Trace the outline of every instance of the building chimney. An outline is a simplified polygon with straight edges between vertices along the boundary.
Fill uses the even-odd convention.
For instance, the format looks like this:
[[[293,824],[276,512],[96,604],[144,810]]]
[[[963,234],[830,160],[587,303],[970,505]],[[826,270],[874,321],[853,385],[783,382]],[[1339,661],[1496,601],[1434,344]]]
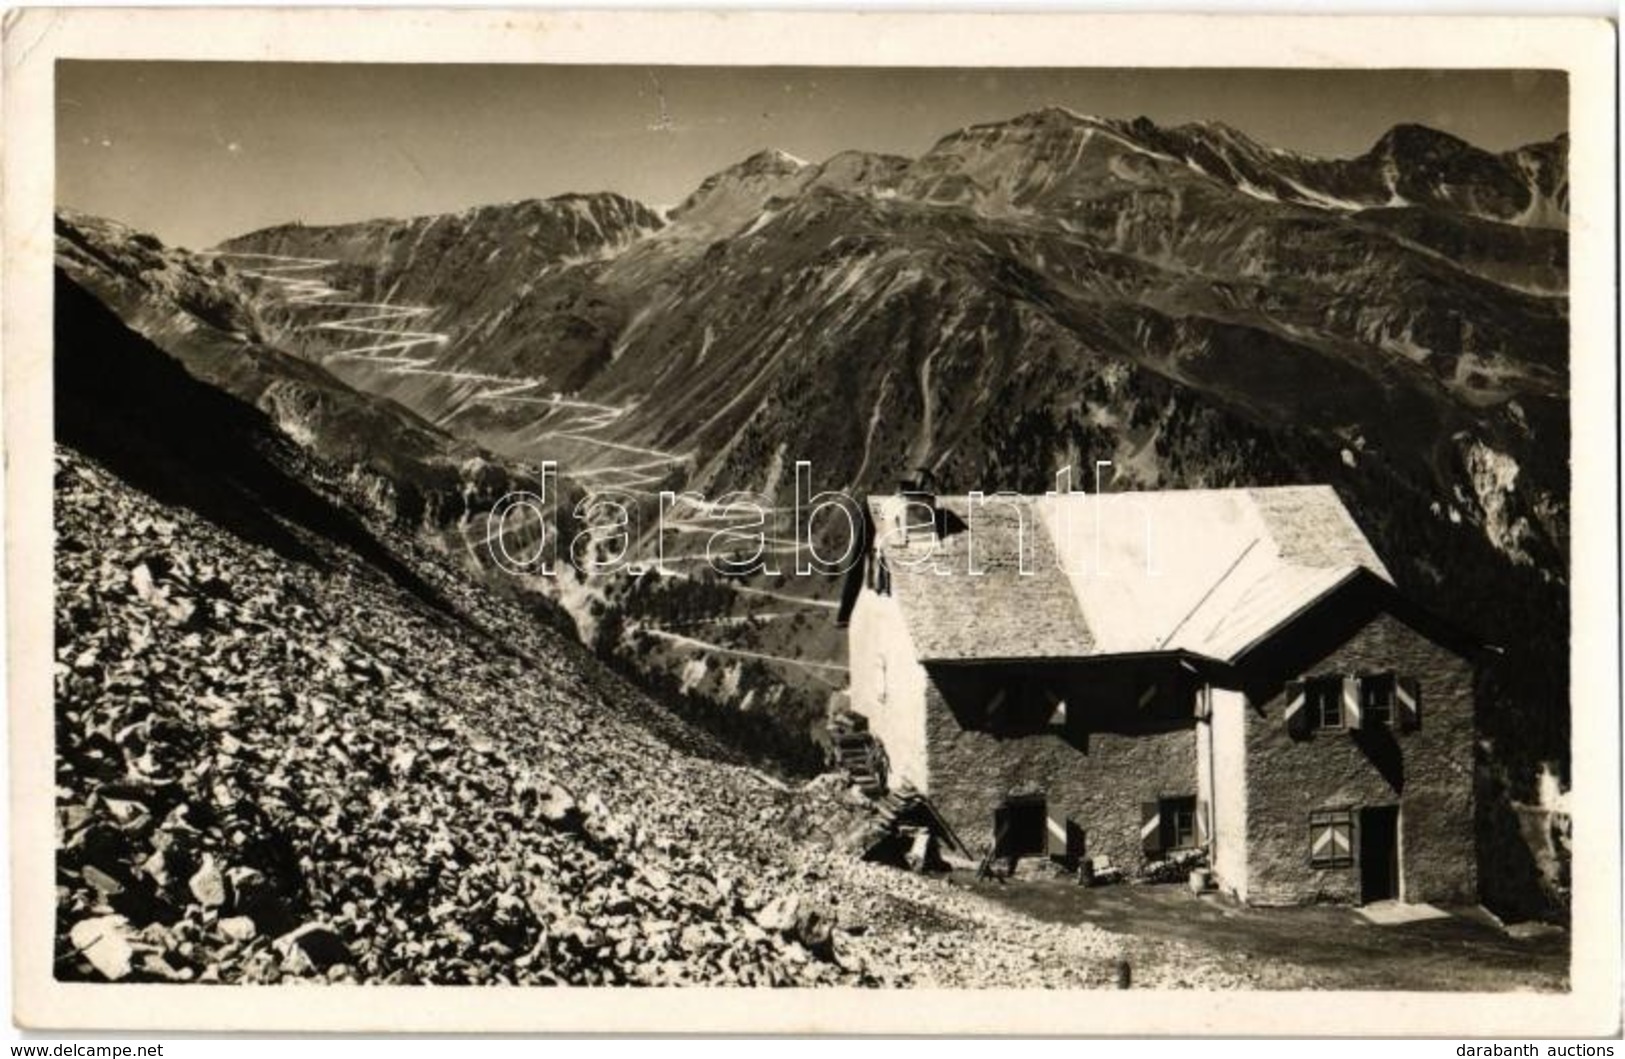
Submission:
[[[911,469],[899,479],[898,493],[911,497],[926,497],[933,501],[937,487],[936,476],[929,467],[918,466]]]

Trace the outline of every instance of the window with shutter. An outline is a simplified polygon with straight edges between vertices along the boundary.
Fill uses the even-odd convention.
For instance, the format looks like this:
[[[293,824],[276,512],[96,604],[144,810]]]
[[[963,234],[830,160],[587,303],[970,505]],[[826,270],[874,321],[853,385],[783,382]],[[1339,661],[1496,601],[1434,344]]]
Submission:
[[[1197,846],[1196,827],[1196,799],[1192,796],[1177,798],[1164,799],[1161,804],[1160,813],[1164,829],[1164,849],[1169,850],[1183,850]]]
[[[1343,680],[1341,676],[1327,676],[1314,678],[1304,682],[1307,708],[1311,726],[1316,729],[1342,729],[1345,725]]]
[[[1360,687],[1361,682],[1358,677],[1350,675],[1342,678],[1341,683],[1342,709],[1345,726],[1351,730],[1359,730],[1362,726],[1361,695]]]
[[[1142,802],[1142,811],[1140,835],[1143,853],[1149,858],[1160,859],[1163,851],[1163,841],[1161,811],[1161,803],[1156,801]]]
[[[1288,684],[1286,717],[1289,730],[1299,739],[1313,731],[1346,729],[1354,730],[1373,725],[1396,725],[1404,730],[1412,730],[1419,725],[1419,690],[1414,679],[1396,677],[1391,671],[1358,675],[1323,675]]]
[[[1364,723],[1371,725],[1392,725],[1395,719],[1395,693],[1396,681],[1393,672],[1368,674],[1362,676],[1360,683],[1361,713]]]
[[[1310,866],[1318,868],[1345,868],[1353,865],[1353,811],[1349,809],[1311,811],[1309,818],[1310,844]]]
[[[1307,701],[1305,684],[1301,682],[1289,682],[1285,688],[1285,722],[1289,735],[1295,739],[1302,739],[1308,736],[1311,726],[1311,713]]]
[[[1421,720],[1420,712],[1421,702],[1419,683],[1415,678],[1401,677],[1394,680],[1395,696],[1395,704],[1398,712],[1399,726],[1402,731],[1413,731],[1419,729]]]
[[[1178,796],[1142,803],[1142,818],[1141,832],[1142,850],[1149,859],[1160,859],[1173,851],[1194,848],[1198,845],[1196,802],[1195,796]]]

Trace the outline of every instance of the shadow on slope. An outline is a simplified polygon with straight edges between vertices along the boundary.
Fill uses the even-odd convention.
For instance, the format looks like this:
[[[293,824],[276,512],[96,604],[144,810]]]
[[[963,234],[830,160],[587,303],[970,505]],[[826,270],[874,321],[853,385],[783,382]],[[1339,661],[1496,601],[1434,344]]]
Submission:
[[[98,461],[126,481],[164,503],[185,507],[246,540],[269,548],[285,558],[324,569],[329,564],[293,527],[352,550],[418,599],[441,611],[455,613],[444,598],[387,550],[358,520],[291,475],[284,467],[301,458],[262,412],[193,378],[179,363],[123,324],[110,310],[59,270],[56,275],[54,327],[55,439]]]

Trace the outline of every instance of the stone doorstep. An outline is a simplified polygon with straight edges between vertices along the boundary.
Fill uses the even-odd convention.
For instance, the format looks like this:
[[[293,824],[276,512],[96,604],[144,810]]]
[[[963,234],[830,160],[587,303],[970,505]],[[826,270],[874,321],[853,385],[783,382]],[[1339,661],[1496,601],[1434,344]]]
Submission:
[[[1354,910],[1371,924],[1387,926],[1436,919],[1449,918],[1449,913],[1427,903],[1404,903],[1397,901],[1383,901],[1360,906]]]

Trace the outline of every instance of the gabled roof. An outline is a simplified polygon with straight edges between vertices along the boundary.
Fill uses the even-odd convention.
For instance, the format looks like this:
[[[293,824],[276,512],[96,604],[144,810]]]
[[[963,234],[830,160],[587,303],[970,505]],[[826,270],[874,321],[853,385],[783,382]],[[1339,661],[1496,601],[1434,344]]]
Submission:
[[[1363,571],[1391,584],[1391,576],[1333,490],[1327,485],[1030,497],[992,496],[973,506],[967,497],[940,500],[949,527],[940,539],[918,530],[902,543],[897,497],[872,500],[877,552],[884,557],[918,656],[925,661],[1072,658],[1179,651],[1228,662]]]
[[[893,496],[871,499],[877,549],[886,561],[893,595],[899,599],[917,656],[923,660],[956,661],[993,658],[1026,659],[1075,656],[1092,652],[1095,643],[1069,584],[1058,575],[1058,559],[1048,534],[1042,530],[1031,498],[992,499],[976,508],[974,533],[964,531],[973,516],[967,498],[951,497],[937,500],[950,531],[939,538],[926,529],[905,537],[898,529],[899,505]]]

